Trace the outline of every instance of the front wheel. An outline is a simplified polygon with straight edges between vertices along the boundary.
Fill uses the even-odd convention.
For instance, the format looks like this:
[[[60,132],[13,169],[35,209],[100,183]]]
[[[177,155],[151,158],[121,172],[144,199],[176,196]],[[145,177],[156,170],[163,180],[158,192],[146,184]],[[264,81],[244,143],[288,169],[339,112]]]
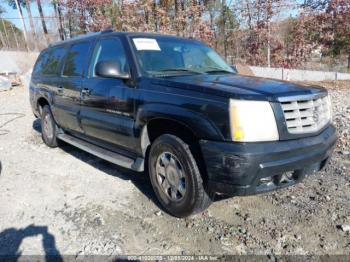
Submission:
[[[212,202],[211,198],[205,190],[199,169],[195,159],[188,145],[181,139],[173,135],[166,134],[157,138],[152,144],[149,155],[149,173],[151,182],[156,195],[163,207],[171,214],[177,217],[185,217],[205,210]]]

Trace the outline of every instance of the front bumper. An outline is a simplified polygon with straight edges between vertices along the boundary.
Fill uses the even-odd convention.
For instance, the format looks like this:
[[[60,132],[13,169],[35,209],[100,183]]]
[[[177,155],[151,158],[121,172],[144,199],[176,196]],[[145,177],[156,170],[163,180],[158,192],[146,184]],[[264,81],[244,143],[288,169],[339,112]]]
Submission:
[[[306,176],[322,169],[326,164],[332,152],[337,139],[336,130],[332,124],[322,132],[316,136],[293,140],[283,141],[250,143],[218,142],[201,140],[200,143],[207,171],[209,188],[214,192],[229,195],[250,195],[269,191],[293,185],[299,182]]]

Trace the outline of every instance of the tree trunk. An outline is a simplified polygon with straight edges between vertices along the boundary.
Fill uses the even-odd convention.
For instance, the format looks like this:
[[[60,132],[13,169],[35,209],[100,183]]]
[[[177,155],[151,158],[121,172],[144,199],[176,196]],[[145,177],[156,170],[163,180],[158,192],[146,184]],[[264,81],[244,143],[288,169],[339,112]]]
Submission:
[[[28,42],[27,31],[25,23],[23,16],[23,13],[20,5],[19,4],[18,0],[15,0],[16,7],[20,18],[21,20],[22,25],[23,29],[23,33],[25,41],[25,44],[28,51],[30,51]]]
[[[178,0],[174,0],[175,15],[175,17],[176,17],[178,13],[178,8],[179,10],[178,5]]]
[[[41,2],[41,0],[37,0],[38,11],[39,11],[40,16],[43,30],[47,44],[49,43],[48,35],[48,31],[46,26],[46,22],[45,21],[43,12]]]
[[[9,50],[10,48],[10,43],[9,38],[7,32],[6,26],[4,20],[5,19],[1,19],[3,28],[5,35],[7,46]]]
[[[155,0],[153,3],[152,8],[153,18],[154,20],[155,32],[158,32],[158,28],[157,13],[157,1]]]
[[[63,41],[66,37],[66,34],[64,28],[64,21],[63,19],[61,5],[59,1],[58,0],[57,7],[58,14],[60,26],[61,38]]]
[[[227,61],[227,45],[226,28],[226,0],[222,0],[222,31],[223,43],[224,49],[224,53],[225,61]]]
[[[268,37],[267,49],[267,62],[269,69],[271,66],[271,42],[270,38],[271,32],[271,28],[270,28],[271,26],[270,21],[268,18],[267,24],[268,28],[268,30],[267,28],[268,32],[267,39]]]
[[[3,38],[2,32],[0,29],[0,35],[1,47],[4,48],[6,47],[6,44]]]
[[[179,36],[179,28],[176,22],[175,22],[178,17],[179,9],[178,4],[178,0],[174,0],[174,17],[173,21],[176,32],[176,35]]]
[[[72,38],[73,29],[72,26],[72,17],[71,17],[72,15],[70,11],[68,11],[68,25],[69,33],[69,37]]]
[[[17,50],[19,50],[19,44],[16,33],[15,31],[12,23],[10,23],[11,29],[14,36],[14,37],[16,44]]]
[[[55,16],[58,17],[58,13],[56,1],[54,1],[56,0],[52,1],[52,3],[54,10]],[[62,40],[61,37],[60,27],[58,25],[58,32],[61,40]],[[58,23],[59,25],[59,20]]]
[[[181,0],[181,3],[180,3],[183,19],[183,20],[181,24],[181,29],[182,35],[184,38],[185,34],[186,17],[185,10],[186,12],[185,7],[185,0]]]
[[[25,0],[26,4],[25,5],[27,13],[29,17],[29,22],[31,30],[33,35],[34,43],[35,48],[37,49],[37,40],[34,24],[32,15],[30,6],[30,2],[29,0]]]
[[[53,5],[55,13],[58,18],[58,22],[59,24],[58,28],[59,36],[62,41],[65,39],[65,34],[63,26],[63,22],[61,8],[59,1],[53,1]]]

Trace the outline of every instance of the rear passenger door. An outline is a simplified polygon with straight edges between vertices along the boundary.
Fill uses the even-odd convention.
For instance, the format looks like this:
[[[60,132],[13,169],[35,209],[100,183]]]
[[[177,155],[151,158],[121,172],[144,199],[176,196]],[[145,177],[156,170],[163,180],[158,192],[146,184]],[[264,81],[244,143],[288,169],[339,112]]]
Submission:
[[[94,48],[93,54],[90,63],[89,77],[84,80],[83,88],[88,93],[82,94],[81,113],[81,121],[84,131],[87,136],[96,138],[102,141],[129,149],[134,147],[135,141],[133,130],[134,124],[134,102],[135,88],[128,85],[128,80],[100,77],[95,74],[95,67],[98,62],[104,61],[119,62],[122,73],[130,73],[128,59],[122,40],[118,36],[106,37],[98,40]]]
[[[73,131],[81,133],[82,131],[79,120],[80,102],[80,97],[82,86],[82,82],[84,74],[88,67],[87,65],[88,61],[89,51],[91,43],[87,41],[79,42],[71,45],[65,57],[60,77],[57,82],[57,94],[54,100],[55,114],[57,117],[57,121],[62,128],[69,131]]]

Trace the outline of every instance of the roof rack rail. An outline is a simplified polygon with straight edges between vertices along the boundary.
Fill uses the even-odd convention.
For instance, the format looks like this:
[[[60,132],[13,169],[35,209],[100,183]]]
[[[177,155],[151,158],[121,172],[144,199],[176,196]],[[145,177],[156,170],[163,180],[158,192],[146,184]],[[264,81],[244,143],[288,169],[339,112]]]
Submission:
[[[111,28],[103,30],[102,29],[101,34],[103,34],[109,33],[113,32],[113,29]]]
[[[60,44],[69,42],[77,40],[79,40],[90,37],[96,35],[109,33],[114,32],[113,29],[109,28],[111,29],[107,29],[97,32],[89,32],[85,34],[75,36],[71,38],[67,39],[63,41],[59,41],[52,43],[51,43],[47,46],[50,47],[55,46]]]

